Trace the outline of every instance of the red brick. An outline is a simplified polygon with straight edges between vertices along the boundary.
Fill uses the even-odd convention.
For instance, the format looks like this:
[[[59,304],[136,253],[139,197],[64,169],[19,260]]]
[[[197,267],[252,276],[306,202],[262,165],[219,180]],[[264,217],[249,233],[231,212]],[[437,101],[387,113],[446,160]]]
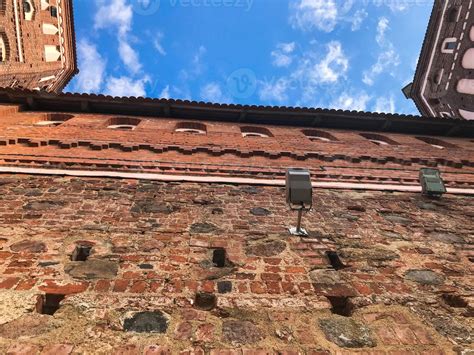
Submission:
[[[111,283],[109,280],[100,280],[96,282],[95,291],[98,292],[105,292],[109,291]]]
[[[213,324],[207,323],[208,324],[203,324],[199,325],[196,331],[196,339],[199,341],[206,342],[210,342],[214,341],[215,327]]]
[[[143,355],[170,355],[172,354],[170,349],[168,347],[156,345],[149,345],[144,348]]]
[[[144,293],[147,287],[147,282],[145,281],[135,281],[131,286],[129,290],[129,292],[136,293]]]
[[[191,323],[189,322],[182,322],[177,325],[175,330],[174,333],[174,338],[180,340],[190,340],[192,337],[193,328]]]
[[[35,286],[36,282],[36,280],[34,279],[30,279],[26,280],[21,280],[17,286],[16,286],[15,290],[21,291],[24,290],[29,290]]]
[[[73,283],[59,284],[55,282],[57,281],[51,280],[45,280],[45,285],[39,287],[40,290],[46,293],[57,294],[62,294],[66,295],[84,292],[88,287],[90,283],[84,282]]]
[[[30,344],[26,344],[16,343],[18,344],[14,344],[9,347],[6,354],[9,355],[37,355],[39,352],[39,347],[36,345]]]
[[[5,279],[2,281],[0,281],[0,289],[10,289],[14,287],[19,281],[20,279],[17,277],[13,277]]]
[[[261,275],[261,279],[264,281],[281,281],[281,276],[277,274],[267,273],[262,273]]]
[[[267,281],[266,284],[267,292],[271,294],[280,294],[281,292],[280,283],[276,281]]]
[[[115,280],[113,291],[116,292],[124,292],[127,290],[129,282],[129,280],[119,279],[117,280]]]
[[[413,332],[408,326],[400,325],[395,325],[394,324],[393,329],[396,335],[400,340],[402,344],[409,345],[413,345],[418,344],[418,341]]]
[[[291,267],[287,267],[285,271],[288,273],[306,273],[306,268],[297,266],[293,266]]]
[[[119,347],[115,349],[113,353],[119,355],[136,355],[140,354],[139,348],[137,345],[131,344],[127,344],[129,345],[124,345]]]
[[[41,355],[68,355],[72,353],[74,346],[70,344],[54,344],[56,345],[51,345],[44,347],[41,353]]]
[[[262,282],[252,282],[251,281],[250,286],[252,293],[259,294],[261,294],[266,293],[264,285]]]

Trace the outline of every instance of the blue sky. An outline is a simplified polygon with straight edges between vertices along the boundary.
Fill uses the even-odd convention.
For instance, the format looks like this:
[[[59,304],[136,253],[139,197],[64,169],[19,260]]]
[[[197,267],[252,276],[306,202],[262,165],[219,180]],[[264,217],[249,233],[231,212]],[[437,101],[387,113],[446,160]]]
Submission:
[[[74,0],[79,73],[64,91],[108,94],[116,96],[137,96],[158,97],[229,103],[316,107],[417,114],[414,104],[402,95],[401,88],[412,80],[433,2],[427,0]]]

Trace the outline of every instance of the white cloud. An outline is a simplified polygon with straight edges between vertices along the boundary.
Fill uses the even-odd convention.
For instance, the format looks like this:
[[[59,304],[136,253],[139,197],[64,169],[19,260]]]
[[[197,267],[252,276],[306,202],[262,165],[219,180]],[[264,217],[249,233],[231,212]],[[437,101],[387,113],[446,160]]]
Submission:
[[[349,60],[345,55],[341,43],[337,41],[332,41],[326,44],[326,52],[323,57],[320,50],[306,52],[300,57],[295,57],[298,61],[295,70],[284,76],[270,80],[259,81],[259,96],[262,101],[276,102],[280,104],[288,101],[289,95],[294,94],[299,96],[298,104],[308,104],[313,105],[317,97],[322,95],[318,92],[324,84],[327,91],[327,84],[335,85],[339,82],[341,78],[345,77],[349,68]]]
[[[290,82],[287,78],[280,78],[273,82],[268,81],[264,81],[260,83],[261,87],[259,93],[260,100],[280,103],[284,102],[288,100],[288,93]]]
[[[277,49],[271,52],[271,55],[273,59],[273,65],[277,67],[287,67],[291,64],[293,60],[293,56],[291,55],[295,49],[296,46],[294,41],[290,43],[280,43],[277,45]]]
[[[96,93],[100,91],[104,78],[106,64],[106,60],[102,58],[95,45],[86,40],[82,39],[78,43],[77,49],[78,51],[78,59],[80,70],[79,74],[75,77],[74,91],[82,93]]]
[[[98,7],[94,20],[94,27],[97,29],[104,29],[112,27],[117,27],[120,35],[124,35],[130,31],[133,14],[131,5],[128,5],[126,0],[96,0]]]
[[[351,31],[355,31],[359,30],[364,20],[368,17],[368,12],[363,9],[359,9],[361,10],[358,10],[351,16],[349,20],[352,24],[351,27]]]
[[[365,111],[367,108],[367,104],[372,98],[364,91],[361,92],[354,95],[344,92],[335,100],[330,104],[331,108],[347,110]]]
[[[119,55],[122,61],[130,71],[134,74],[138,73],[142,69],[142,65],[140,62],[138,53],[137,53],[123,37],[119,41],[119,45],[118,52],[119,50]]]
[[[181,70],[179,77],[182,81],[186,81],[194,79],[200,75],[201,75],[205,67],[203,61],[204,56],[207,51],[206,47],[201,45],[193,55],[190,68]]]
[[[387,43],[387,40],[385,36],[386,32],[389,28],[389,20],[385,17],[381,17],[378,22],[377,27],[376,41],[380,47]]]
[[[132,48],[130,32],[132,27],[133,15],[132,6],[125,0],[95,0],[98,8],[94,20],[94,28],[97,30],[104,29],[117,30],[118,48],[119,57],[127,68],[132,74],[136,74],[142,70],[142,65],[139,59],[138,52]]]
[[[159,32],[155,32],[157,33],[154,33],[154,37],[153,44],[155,49],[163,56],[164,56],[167,54],[161,42],[162,42],[164,36],[163,33]]]
[[[381,97],[377,98],[374,108],[373,107],[374,112],[385,113],[395,113],[395,104],[393,96],[392,96],[388,98],[386,97]]]
[[[388,7],[392,12],[399,12],[406,11],[410,6],[411,5],[415,5],[419,2],[415,1],[399,0],[374,0],[373,2],[377,7],[384,5]]]
[[[349,61],[343,51],[341,43],[337,41],[330,41],[327,45],[328,52],[324,58],[318,63],[314,65],[312,62],[306,62],[304,66],[302,75],[304,75],[311,80],[317,83],[334,83],[338,81],[340,77],[345,75],[349,67]]]
[[[363,72],[363,76],[362,80],[365,84],[370,86],[374,84],[376,77],[383,73],[387,71],[391,71],[400,64],[400,58],[392,42],[389,41],[386,37],[386,33],[389,28],[389,22],[387,18],[383,17],[379,19],[377,27],[376,41],[381,49],[376,61],[371,68]]]
[[[159,95],[160,98],[169,99],[170,97],[170,89],[169,85],[166,85],[163,89]]]
[[[223,94],[222,90],[219,84],[215,82],[211,82],[202,87],[200,91],[200,95],[203,100],[211,102],[218,103],[230,102],[230,100],[227,96]]]
[[[334,0],[299,0],[291,4],[293,14],[290,18],[290,22],[294,28],[298,28],[304,31],[307,31],[315,29],[321,30],[327,32],[333,31],[337,23],[338,13],[338,9]]]
[[[122,96],[126,97],[131,96],[140,97],[146,97],[146,92],[145,85],[150,82],[150,78],[146,76],[142,78],[134,80],[135,79],[125,76],[119,77],[108,77],[106,85],[105,93],[109,95],[122,97]]]

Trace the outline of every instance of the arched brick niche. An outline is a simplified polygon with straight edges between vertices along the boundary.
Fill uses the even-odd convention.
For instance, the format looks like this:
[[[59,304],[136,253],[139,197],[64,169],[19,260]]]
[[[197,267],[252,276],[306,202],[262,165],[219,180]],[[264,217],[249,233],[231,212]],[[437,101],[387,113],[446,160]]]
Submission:
[[[39,120],[35,122],[36,127],[37,126],[58,126],[67,121],[75,117],[74,116],[74,115],[69,114],[57,113],[48,113],[43,115],[42,115]]]
[[[435,138],[431,137],[416,137],[417,139],[434,147],[435,148],[440,149],[451,148],[455,148],[457,147],[453,144],[447,142],[440,139]]]
[[[377,145],[399,145],[399,143],[383,135],[370,133],[360,133],[360,135],[364,138]]]
[[[308,130],[302,130],[302,132],[309,140],[314,141],[325,141],[323,142],[337,141],[337,140],[334,136],[329,133],[324,131],[311,129],[306,129]]]
[[[126,130],[134,130],[141,122],[141,120],[136,118],[126,117],[113,117],[107,120],[107,128],[111,129]]]
[[[4,63],[8,61],[9,61],[10,55],[10,48],[8,38],[6,34],[3,30],[0,29],[0,63]]]
[[[6,11],[6,0],[0,0],[0,15],[5,15]]]
[[[196,122],[180,122],[176,124],[174,131],[177,132],[181,133],[200,134],[206,134],[207,132],[207,126],[204,124]]]
[[[273,137],[273,134],[267,128],[255,126],[245,126],[241,127],[241,132],[243,137],[259,137],[264,138]]]

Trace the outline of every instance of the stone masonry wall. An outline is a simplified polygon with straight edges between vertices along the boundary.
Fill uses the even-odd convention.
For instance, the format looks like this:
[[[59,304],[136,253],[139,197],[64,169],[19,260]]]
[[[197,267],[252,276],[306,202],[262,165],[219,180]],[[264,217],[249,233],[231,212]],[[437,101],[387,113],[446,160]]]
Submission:
[[[290,236],[285,229],[296,222],[296,214],[287,209],[282,188],[241,185],[170,183],[131,180],[15,175],[0,175],[0,353],[25,354],[111,353],[118,354],[300,354],[359,353],[382,354],[447,354],[472,352],[473,317],[474,205],[472,197],[446,195],[440,200],[428,200],[417,194],[315,190],[313,211],[304,215],[303,222],[311,235],[306,238]]]

